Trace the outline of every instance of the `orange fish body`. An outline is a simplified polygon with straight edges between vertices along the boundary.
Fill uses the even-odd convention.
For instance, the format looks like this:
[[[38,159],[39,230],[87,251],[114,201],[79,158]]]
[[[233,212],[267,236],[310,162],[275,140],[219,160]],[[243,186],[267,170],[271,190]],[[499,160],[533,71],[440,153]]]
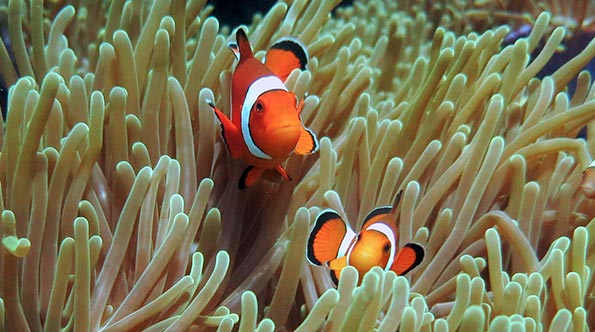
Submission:
[[[327,265],[330,269],[332,278],[337,284],[342,268],[348,265],[355,267],[361,276],[377,265],[386,271],[391,270],[398,275],[405,274],[420,264],[424,256],[424,250],[420,245],[410,242],[397,251],[397,232],[395,226],[394,207],[386,206],[376,208],[368,214],[360,232],[356,234],[351,228],[348,223],[341,218],[338,213],[330,209],[324,210],[317,216],[316,221],[311,231],[306,251],[306,256],[309,262],[314,265]]]
[[[299,115],[303,104],[285,85],[284,81],[294,68],[305,69],[307,62],[307,51],[297,40],[287,38],[275,43],[267,53],[265,64],[255,58],[248,40],[243,30],[239,28],[236,35],[237,44],[229,44],[238,61],[232,76],[231,97],[231,120],[211,103],[210,104],[221,124],[223,138],[233,158],[243,160],[248,166],[240,178],[239,187],[243,188],[253,185],[266,169],[275,169],[286,179],[291,179],[281,165],[293,152],[302,155],[314,153],[318,148],[318,143],[315,135],[302,125]]]

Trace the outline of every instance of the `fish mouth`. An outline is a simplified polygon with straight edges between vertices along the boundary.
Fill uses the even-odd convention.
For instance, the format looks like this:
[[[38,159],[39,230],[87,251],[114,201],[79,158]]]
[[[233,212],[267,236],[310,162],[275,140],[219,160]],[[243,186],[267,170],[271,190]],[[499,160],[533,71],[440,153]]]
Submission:
[[[297,135],[299,138],[300,126],[294,123],[281,123],[279,124],[275,124],[277,125],[267,127],[266,131],[267,135],[269,135],[273,137],[284,137]]]
[[[353,252],[349,255],[348,260],[348,264],[352,265],[356,265],[361,268],[368,270],[375,266],[380,266],[379,264],[377,255],[369,252],[363,251],[359,251],[357,252]]]
[[[300,126],[293,124],[277,124],[267,127],[265,131],[266,138],[262,143],[262,149],[272,156],[288,156],[295,148],[300,136]]]

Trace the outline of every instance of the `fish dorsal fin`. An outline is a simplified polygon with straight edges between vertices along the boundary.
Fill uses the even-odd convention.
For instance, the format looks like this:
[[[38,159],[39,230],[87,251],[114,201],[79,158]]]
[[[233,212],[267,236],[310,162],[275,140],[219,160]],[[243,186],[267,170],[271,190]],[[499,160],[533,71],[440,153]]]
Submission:
[[[322,265],[328,262],[342,257],[346,255],[349,246],[356,235],[349,225],[333,210],[329,209],[322,211],[317,217],[314,225],[310,233],[306,251],[306,256],[309,262],[315,265]]]
[[[399,204],[402,194],[402,190],[397,193],[394,202],[392,206],[383,206],[377,207],[370,212],[365,218],[362,224],[362,229],[366,229],[370,225],[380,220],[392,226],[390,227],[395,229],[395,238],[397,234],[396,231],[396,221],[398,210]]]
[[[242,28],[239,28],[236,33],[236,44],[232,43],[228,45],[238,60],[242,61],[247,59],[253,57],[253,52],[248,39],[245,32]]]
[[[372,224],[382,220],[384,223],[391,221],[392,223],[392,216],[390,220],[389,221],[387,215],[391,215],[392,207],[390,206],[379,206],[381,207],[377,207],[370,212],[365,218],[362,225],[362,229],[366,229],[367,228]]]
[[[289,37],[279,39],[275,44],[274,43],[268,51],[265,58],[265,65],[285,82],[289,75],[294,69],[298,68],[305,71],[308,60],[308,54],[305,46],[297,39]]]
[[[399,190],[394,200],[391,213],[396,217],[398,210],[399,205],[403,192],[403,190]]]
[[[398,275],[403,275],[410,271],[417,266],[423,261],[424,255],[424,249],[420,245],[413,243],[407,243],[404,247],[400,249],[396,256],[393,264],[390,269]]]

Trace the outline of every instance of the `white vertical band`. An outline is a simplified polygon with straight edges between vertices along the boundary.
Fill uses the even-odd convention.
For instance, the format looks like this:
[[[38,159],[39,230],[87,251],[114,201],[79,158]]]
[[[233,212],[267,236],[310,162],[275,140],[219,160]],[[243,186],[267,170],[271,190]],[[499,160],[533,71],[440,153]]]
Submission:
[[[258,158],[265,159],[272,159],[272,157],[263,152],[255,143],[252,138],[249,125],[251,110],[258,97],[265,92],[273,90],[279,90],[288,91],[285,85],[278,77],[272,75],[258,78],[248,87],[241,112],[241,126],[243,138],[251,154]]]
[[[383,270],[388,271],[392,265],[394,261],[395,255],[395,250],[396,246],[394,233],[392,229],[387,225],[381,222],[377,222],[369,226],[366,230],[374,230],[379,232],[385,235],[389,239],[391,247],[390,250],[390,255],[385,268]]]
[[[341,243],[337,254],[337,258],[339,258],[345,256],[353,240],[356,236],[355,232],[348,226],[350,225],[345,224],[346,230],[346,232],[343,238]]]

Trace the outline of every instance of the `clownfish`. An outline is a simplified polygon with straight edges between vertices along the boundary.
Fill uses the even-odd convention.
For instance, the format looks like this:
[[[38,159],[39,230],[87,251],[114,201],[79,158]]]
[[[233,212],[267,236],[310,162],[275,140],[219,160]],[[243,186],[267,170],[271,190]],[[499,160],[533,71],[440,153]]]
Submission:
[[[582,178],[580,189],[581,193],[585,196],[592,199],[595,198],[595,160],[583,171]]]
[[[281,165],[292,152],[301,155],[312,154],[318,150],[318,141],[314,133],[303,126],[299,116],[303,106],[303,100],[299,100],[295,94],[289,91],[284,83],[291,72],[297,68],[305,71],[309,56],[304,46],[297,39],[284,38],[273,44],[266,54],[264,64],[254,57],[251,46],[243,29],[238,29],[236,35],[236,43],[229,43],[228,47],[232,50],[238,62],[232,75],[231,90],[231,120],[215,106],[212,101],[207,101],[220,123],[223,140],[234,159],[241,159],[248,165],[239,180],[239,188],[242,189],[255,183],[267,169],[276,169],[287,181],[292,179]]]
[[[340,276],[341,270],[348,265],[355,267],[361,277],[376,265],[387,271],[392,270],[398,275],[403,275],[412,270],[422,262],[424,255],[424,248],[415,243],[408,243],[397,251],[397,234],[395,222],[395,211],[400,197],[399,193],[393,206],[384,206],[375,208],[366,217],[360,232],[356,234],[345,220],[334,210],[327,209],[320,212],[311,230],[307,245],[306,254],[307,259],[311,264],[320,266],[324,265],[330,268],[330,276],[337,285]]]

